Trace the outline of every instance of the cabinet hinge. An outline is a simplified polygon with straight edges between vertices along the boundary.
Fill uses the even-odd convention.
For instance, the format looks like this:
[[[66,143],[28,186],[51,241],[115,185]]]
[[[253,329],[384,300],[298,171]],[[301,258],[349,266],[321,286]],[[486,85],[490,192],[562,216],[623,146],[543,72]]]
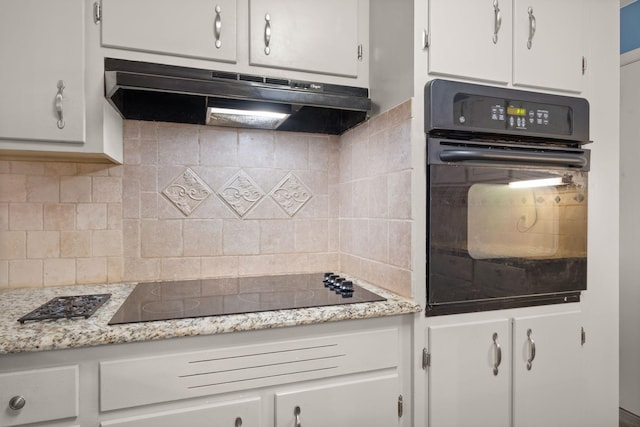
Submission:
[[[425,348],[423,348],[422,357],[422,369],[425,370],[430,366],[431,360],[431,356],[427,349]]]
[[[94,23],[97,24],[101,22],[102,15],[101,4],[100,2],[94,2],[93,7],[93,15]]]
[[[583,347],[586,342],[586,333],[583,327],[581,327],[581,344]]]
[[[403,416],[403,412],[404,408],[403,407],[403,396],[401,395],[399,395],[398,400],[398,408],[397,406],[398,412],[398,418],[400,418]]]
[[[429,32],[425,29],[422,34],[422,41],[423,49],[426,49],[430,47],[430,36]]]
[[[363,59],[363,45],[361,44],[359,44],[357,48],[357,59],[360,61],[364,60]]]
[[[582,59],[582,75],[585,75],[586,70],[587,66],[587,62],[586,57],[583,56]]]

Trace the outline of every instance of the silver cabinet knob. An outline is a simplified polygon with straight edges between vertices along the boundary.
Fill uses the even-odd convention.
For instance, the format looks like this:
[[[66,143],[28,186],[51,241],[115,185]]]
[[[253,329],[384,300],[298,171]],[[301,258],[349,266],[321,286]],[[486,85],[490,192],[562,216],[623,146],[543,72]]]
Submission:
[[[10,399],[9,404],[9,408],[13,410],[18,410],[22,409],[25,405],[26,403],[26,399],[22,396],[15,396]]]

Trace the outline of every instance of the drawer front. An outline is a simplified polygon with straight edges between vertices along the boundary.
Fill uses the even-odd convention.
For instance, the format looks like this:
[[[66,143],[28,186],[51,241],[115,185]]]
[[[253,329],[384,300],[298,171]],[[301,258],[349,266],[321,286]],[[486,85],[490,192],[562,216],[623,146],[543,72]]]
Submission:
[[[100,409],[104,411],[202,396],[308,380],[395,367],[399,364],[398,329],[381,329],[369,332],[338,335],[316,338],[286,341],[156,357],[113,361],[100,363]]]
[[[226,426],[230,427],[243,425],[248,426],[260,426],[260,398],[255,398],[212,405],[206,405],[184,409],[159,412],[153,414],[106,421],[101,422],[100,427],[171,427],[182,426],[195,427]]]
[[[37,422],[70,418],[78,416],[79,395],[78,386],[78,365],[46,369],[41,369],[0,374],[0,401],[5,408],[0,413],[0,426],[14,426]],[[13,398],[20,396],[24,399],[24,406],[20,409],[11,409],[10,402]]]

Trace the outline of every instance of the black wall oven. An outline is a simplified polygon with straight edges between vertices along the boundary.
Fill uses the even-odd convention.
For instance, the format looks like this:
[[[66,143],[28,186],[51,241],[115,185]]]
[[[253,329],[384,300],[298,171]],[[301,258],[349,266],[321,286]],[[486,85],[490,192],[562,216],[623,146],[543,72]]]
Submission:
[[[433,79],[425,88],[425,129],[427,136],[427,316],[579,301],[587,283],[587,222],[589,151],[582,146],[589,141],[589,104],[583,99]]]

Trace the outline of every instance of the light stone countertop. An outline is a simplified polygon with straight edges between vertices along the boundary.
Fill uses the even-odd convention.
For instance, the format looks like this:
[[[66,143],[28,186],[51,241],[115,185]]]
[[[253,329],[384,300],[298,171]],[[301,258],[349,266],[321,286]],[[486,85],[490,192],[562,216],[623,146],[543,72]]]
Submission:
[[[358,280],[357,284],[386,298],[386,301],[300,309],[282,310],[241,314],[115,325],[111,326],[107,324],[134,288],[135,284],[87,285],[31,289],[29,288],[0,290],[0,355],[4,354],[97,346],[109,344],[150,341],[178,337],[206,335],[304,325],[346,320],[371,318],[416,313],[422,310],[415,302]],[[88,319],[63,319],[44,321],[30,321],[20,324],[17,319],[57,296],[62,296],[109,293],[112,297]]]

